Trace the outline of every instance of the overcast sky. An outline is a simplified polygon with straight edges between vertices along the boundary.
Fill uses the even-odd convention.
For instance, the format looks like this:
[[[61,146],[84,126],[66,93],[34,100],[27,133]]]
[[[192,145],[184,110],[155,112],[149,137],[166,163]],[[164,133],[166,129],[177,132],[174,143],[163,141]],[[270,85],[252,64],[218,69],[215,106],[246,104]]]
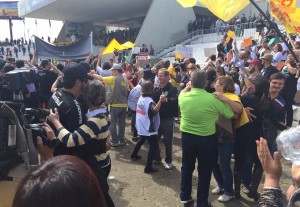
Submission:
[[[63,24],[61,21],[57,21],[51,20],[51,28],[49,25],[49,20],[37,19],[37,26],[35,23],[35,19],[29,18],[25,18],[25,24],[24,26],[23,21],[19,20],[13,20],[13,35],[14,39],[19,39],[17,38],[24,37],[28,40],[28,34],[30,38],[33,35],[38,35],[36,36],[41,37],[43,36],[46,40],[48,36],[50,36],[52,40],[57,37],[60,31]],[[6,37],[10,39],[9,26],[9,21],[0,19],[0,41],[4,41]],[[8,0],[0,0],[0,2],[10,1]]]

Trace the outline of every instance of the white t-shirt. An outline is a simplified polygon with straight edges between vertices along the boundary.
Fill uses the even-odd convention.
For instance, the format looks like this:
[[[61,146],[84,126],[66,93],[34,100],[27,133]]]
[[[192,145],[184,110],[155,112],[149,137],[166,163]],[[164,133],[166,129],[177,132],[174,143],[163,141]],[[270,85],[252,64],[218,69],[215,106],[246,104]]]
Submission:
[[[283,50],[282,54],[283,52],[282,59],[281,60],[285,61],[287,58],[288,52],[286,51],[290,51],[289,50],[285,43],[283,42],[281,43]]]
[[[235,90],[235,94],[238,95],[240,95],[240,86],[236,83],[234,83]]]
[[[103,77],[107,77],[112,75],[112,71],[110,70],[104,70],[99,66],[97,66],[96,70],[99,75]]]
[[[276,66],[280,61],[281,63],[282,57],[282,52],[278,52],[275,54],[273,54],[273,58],[274,62],[270,63],[274,66]]]

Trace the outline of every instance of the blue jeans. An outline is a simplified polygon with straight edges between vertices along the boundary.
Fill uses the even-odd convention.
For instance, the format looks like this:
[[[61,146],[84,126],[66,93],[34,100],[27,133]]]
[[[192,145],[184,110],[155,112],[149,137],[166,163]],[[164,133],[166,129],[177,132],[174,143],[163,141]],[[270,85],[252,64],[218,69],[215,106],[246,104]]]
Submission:
[[[198,164],[198,178],[197,201],[197,206],[206,207],[208,206],[208,198],[211,176],[212,170],[215,163],[217,159],[217,144],[216,140],[215,135],[207,136],[199,136],[183,132],[182,133],[182,158],[181,177],[180,196],[181,200],[187,200],[191,199],[192,183],[192,175],[195,168],[195,163],[197,158]]]
[[[232,170],[230,166],[231,160],[231,156],[233,152],[234,147],[234,143],[218,143],[218,161],[215,165],[213,171],[214,176],[217,182],[219,187],[224,188],[224,194],[229,196],[233,196],[234,195],[233,186],[233,177]]]
[[[242,183],[247,186],[250,186],[251,185],[252,171],[253,165],[254,163],[252,158],[249,152],[247,152],[245,156],[244,164],[243,166]]]

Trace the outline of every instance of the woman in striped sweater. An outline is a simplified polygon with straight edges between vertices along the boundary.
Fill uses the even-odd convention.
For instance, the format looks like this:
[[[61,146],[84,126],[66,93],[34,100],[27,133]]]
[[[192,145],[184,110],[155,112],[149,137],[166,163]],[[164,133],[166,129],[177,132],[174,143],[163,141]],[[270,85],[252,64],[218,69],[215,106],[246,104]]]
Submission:
[[[74,132],[70,132],[62,126],[59,120],[59,115],[57,109],[51,112],[48,118],[54,125],[57,130],[57,138],[64,144],[68,147],[74,147],[84,145],[94,139],[100,140],[100,144],[98,145],[100,154],[94,155],[98,163],[104,171],[107,177],[108,177],[111,167],[111,162],[108,150],[109,150],[110,146],[109,141],[110,136],[109,129],[109,121],[106,115],[106,108],[104,104],[105,100],[105,88],[100,81],[91,81],[88,85],[84,94],[84,97],[89,107],[89,111],[86,115],[88,119],[87,122],[82,125],[76,130]],[[83,150],[83,153],[90,154],[88,150]]]

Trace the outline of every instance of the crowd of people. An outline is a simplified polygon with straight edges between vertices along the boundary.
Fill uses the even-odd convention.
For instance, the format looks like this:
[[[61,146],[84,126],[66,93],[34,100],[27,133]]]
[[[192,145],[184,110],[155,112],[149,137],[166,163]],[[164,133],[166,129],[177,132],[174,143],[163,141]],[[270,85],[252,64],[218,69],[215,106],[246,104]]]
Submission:
[[[12,44],[9,43],[8,38],[6,38],[5,42],[0,43],[0,54],[1,56],[5,56],[15,60],[15,58],[19,59],[19,53],[22,53],[23,56],[25,56],[27,52],[30,60],[33,58],[33,54],[32,53],[34,46],[30,39],[27,43],[27,40],[24,41],[24,38],[20,38],[12,41]]]
[[[123,43],[124,43],[128,41],[133,42],[135,42],[135,40],[139,32],[139,28],[130,28],[128,29],[117,29],[119,30],[105,32],[105,31],[94,32],[93,35],[93,44],[96,45],[107,46],[107,45],[114,37],[118,42]]]
[[[261,38],[258,42],[253,41],[252,46],[238,46],[235,40],[227,43],[224,36],[218,46],[218,53],[209,57],[205,66],[201,68],[193,57],[172,62],[160,60],[153,65],[148,64],[142,68],[138,61],[116,63],[115,57],[101,64],[101,55],[94,59],[91,54],[83,62],[67,61],[62,64],[54,65],[48,60],[43,60],[38,65],[34,54],[31,61],[18,60],[14,62],[2,57],[0,63],[0,100],[5,101],[14,101],[14,96],[6,86],[6,73],[22,67],[30,68],[36,75],[35,83],[30,83],[22,90],[24,106],[29,108],[40,107],[50,109],[48,120],[43,127],[49,139],[56,144],[51,151],[38,140],[38,149],[46,162],[28,174],[22,182],[16,194],[13,206],[40,206],[32,196],[38,195],[53,206],[57,203],[69,206],[115,206],[109,194],[107,179],[111,171],[110,148],[125,147],[128,140],[125,136],[126,114],[131,113],[131,123],[132,141],[137,143],[130,158],[133,162],[140,159],[139,150],[146,140],[150,143],[144,173],[154,173],[158,171],[155,165],[163,163],[166,170],[173,169],[173,132],[175,120],[180,120],[180,126],[182,142],[182,158],[180,192],[181,203],[186,204],[192,203],[192,178],[196,160],[198,177],[197,206],[204,207],[213,206],[208,201],[209,193],[219,195],[218,201],[224,203],[241,198],[241,191],[255,201],[259,200],[259,206],[282,206],[281,191],[279,185],[280,167],[276,143],[277,132],[292,127],[293,117],[292,106],[297,87],[300,65],[288,49],[284,42],[268,43],[277,36],[276,31],[260,32]],[[131,37],[132,33],[128,36],[124,30],[115,33],[103,34],[107,38],[124,38]],[[300,37],[293,37],[292,45],[296,54],[300,59]],[[262,193],[259,195],[258,189],[264,170],[267,175]],[[209,192],[212,173],[217,181],[218,186]],[[165,159],[161,155],[159,142],[163,136]],[[232,153],[235,160],[233,170],[231,166]],[[298,184],[300,180],[298,176],[294,176]],[[55,173],[54,169],[62,169]]]
[[[212,33],[216,32],[218,35],[222,34],[220,35],[226,34],[229,29],[236,32],[235,33],[235,34],[242,37],[245,29],[254,28],[256,28],[261,31],[266,25],[268,28],[268,24],[266,20],[260,14],[256,15],[254,12],[253,16],[246,17],[245,14],[235,16],[235,17],[230,20],[226,22],[220,19],[213,19],[209,17],[201,17],[189,22],[188,27],[188,33],[193,33],[202,34],[199,30],[202,30],[203,34]],[[270,18],[269,12],[267,11],[266,15],[267,13],[268,18]],[[272,18],[272,22],[276,19]]]

